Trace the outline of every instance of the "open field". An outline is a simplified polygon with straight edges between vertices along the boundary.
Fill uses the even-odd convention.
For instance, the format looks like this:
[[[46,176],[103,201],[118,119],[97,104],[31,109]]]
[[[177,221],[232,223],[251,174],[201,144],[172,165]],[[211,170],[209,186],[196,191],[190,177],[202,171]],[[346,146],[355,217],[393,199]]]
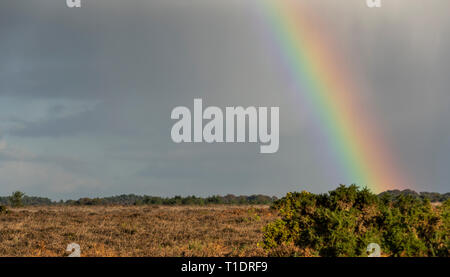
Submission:
[[[277,217],[267,206],[235,206],[215,205],[202,207],[194,206],[82,206],[66,206],[32,207],[11,209],[8,214],[0,214],[0,256],[66,256],[66,246],[73,241],[81,246],[81,256],[266,256],[265,251],[257,245],[262,239],[262,227]]]

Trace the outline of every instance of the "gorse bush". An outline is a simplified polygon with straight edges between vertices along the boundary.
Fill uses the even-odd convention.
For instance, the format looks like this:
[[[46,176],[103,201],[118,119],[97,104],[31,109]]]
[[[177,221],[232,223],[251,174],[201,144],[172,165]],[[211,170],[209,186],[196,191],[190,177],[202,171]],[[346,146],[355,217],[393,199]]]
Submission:
[[[449,256],[450,201],[448,200],[439,207],[434,208],[428,199],[419,199],[406,195],[400,195],[393,198],[388,195],[380,197],[370,192],[367,188],[361,189],[354,185],[347,187],[343,185],[327,194],[318,195],[306,192],[300,192],[288,193],[285,197],[274,202],[271,207],[277,210],[282,217],[264,228],[264,234],[263,247],[273,256],[367,256],[366,249],[368,244],[375,243],[381,245],[382,256]]]

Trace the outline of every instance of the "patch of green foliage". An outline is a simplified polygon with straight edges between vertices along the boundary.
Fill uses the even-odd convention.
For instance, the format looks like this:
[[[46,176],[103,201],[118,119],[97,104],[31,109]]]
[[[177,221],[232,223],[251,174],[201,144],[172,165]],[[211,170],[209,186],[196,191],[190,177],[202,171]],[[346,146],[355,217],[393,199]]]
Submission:
[[[306,192],[300,192],[289,193],[284,197],[274,202],[271,207],[278,211],[281,218],[267,225],[264,229],[263,247],[273,256],[367,256],[366,249],[368,244],[375,243],[380,244],[382,256],[449,256],[450,242],[449,236],[450,224],[450,199],[437,207],[433,207],[428,199],[420,199],[406,195],[399,195],[395,197],[388,195],[380,197],[370,192],[367,188],[359,189],[356,185],[342,186],[326,194],[318,195]]]

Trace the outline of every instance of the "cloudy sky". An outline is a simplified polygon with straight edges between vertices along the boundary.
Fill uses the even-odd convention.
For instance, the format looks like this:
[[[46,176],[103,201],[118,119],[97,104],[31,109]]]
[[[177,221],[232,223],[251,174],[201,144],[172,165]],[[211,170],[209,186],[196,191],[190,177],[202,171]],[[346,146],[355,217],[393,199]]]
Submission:
[[[6,195],[15,190],[52,199],[102,196],[129,193],[169,196],[175,195],[250,194],[259,193],[279,196],[293,190],[323,192],[333,189],[340,183],[352,183],[338,169],[338,162],[325,158],[308,110],[293,99],[278,60],[272,53],[257,0],[82,0],[82,9],[67,9],[64,0],[2,0],[0,4],[0,195]],[[450,187],[450,128],[448,122],[450,115],[450,0],[384,0],[382,9],[367,9],[364,0],[299,0],[314,14],[329,39],[336,42],[332,50],[348,61],[346,70],[352,73],[372,105],[395,157],[415,183],[410,186],[420,191],[448,192]],[[204,105],[227,106],[280,106],[280,149],[275,155],[260,154],[258,144],[174,144],[170,137],[172,108],[180,105],[192,107],[194,98],[203,98]]]

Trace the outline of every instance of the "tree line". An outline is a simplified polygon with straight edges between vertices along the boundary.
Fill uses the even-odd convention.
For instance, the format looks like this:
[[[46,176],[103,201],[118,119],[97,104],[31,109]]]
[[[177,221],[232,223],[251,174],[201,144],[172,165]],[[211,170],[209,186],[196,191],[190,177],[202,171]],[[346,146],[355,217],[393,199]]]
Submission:
[[[435,192],[421,192],[419,193],[409,189],[406,189],[401,191],[399,190],[388,190],[378,195],[382,197],[387,197],[391,199],[392,200],[396,198],[401,195],[405,196],[409,196],[415,199],[425,200],[426,199],[431,200],[429,201],[433,203],[438,202],[444,202],[448,199],[450,198],[450,192],[444,193],[443,194]]]
[[[77,200],[54,201],[49,198],[44,197],[28,196],[18,190],[9,196],[0,197],[0,205],[9,206],[33,206],[56,205],[147,205],[197,205],[220,204],[242,205],[251,204],[257,205],[258,204],[264,205],[271,204],[278,199],[277,197],[258,194],[249,196],[245,195],[238,196],[230,194],[224,196],[216,195],[207,197],[187,196],[161,197],[155,196],[128,194],[124,194],[115,196],[98,198],[80,198]],[[398,190],[392,190],[381,193],[377,196],[384,198],[393,200],[402,195],[422,200],[428,199],[431,202],[443,202],[450,198],[450,193],[443,194],[435,192],[422,192],[418,193],[412,190],[407,189],[402,191]]]
[[[187,196],[161,197],[144,195],[126,194],[115,196],[99,198],[81,198],[77,200],[53,201],[49,198],[41,197],[27,196],[20,192],[14,192],[11,196],[5,197],[0,197],[0,205],[17,207],[22,206],[60,205],[82,206],[85,205],[91,206],[96,205],[197,205],[220,204],[245,205],[247,204],[262,205],[272,204],[277,198],[273,196],[259,195],[261,194],[248,196],[244,195],[237,196],[232,194],[224,195],[226,196],[215,195],[207,197]]]

